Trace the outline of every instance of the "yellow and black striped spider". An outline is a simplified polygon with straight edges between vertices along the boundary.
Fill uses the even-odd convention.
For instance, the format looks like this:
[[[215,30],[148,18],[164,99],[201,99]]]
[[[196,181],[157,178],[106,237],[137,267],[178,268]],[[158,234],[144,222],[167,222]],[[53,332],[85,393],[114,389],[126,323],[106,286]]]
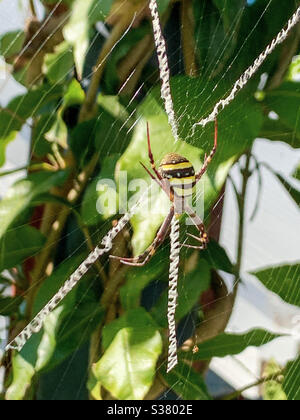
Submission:
[[[215,130],[214,145],[209,155],[205,154],[204,164],[200,170],[196,175],[193,165],[185,158],[175,153],[167,154],[162,160],[158,170],[156,167],[153,155],[151,149],[149,127],[147,123],[148,154],[150,162],[154,175],[141,163],[144,168],[150,176],[163,190],[169,198],[172,204],[171,208],[160,228],[154,240],[144,253],[134,258],[128,258],[113,256],[110,258],[117,258],[124,264],[135,266],[142,266],[146,264],[154,254],[159,246],[164,240],[168,232],[174,214],[179,216],[184,213],[188,215],[199,232],[199,237],[189,234],[187,234],[202,244],[197,246],[186,244],[183,245],[189,248],[200,249],[205,249],[208,242],[208,238],[203,221],[191,208],[187,202],[187,198],[192,196],[194,187],[206,171],[208,166],[216,152],[218,131],[217,120],[215,120]]]

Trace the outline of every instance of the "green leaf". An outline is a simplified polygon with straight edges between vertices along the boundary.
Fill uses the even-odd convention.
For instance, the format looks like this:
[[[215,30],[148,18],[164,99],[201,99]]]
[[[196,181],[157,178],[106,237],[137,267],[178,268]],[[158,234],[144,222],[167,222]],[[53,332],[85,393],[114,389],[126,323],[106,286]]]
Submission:
[[[255,275],[268,289],[277,294],[286,302],[293,305],[300,306],[300,296],[299,292],[300,284],[300,267],[299,263],[294,265],[285,265],[270,267],[259,271],[251,272],[251,274]]]
[[[237,334],[223,333],[211,339],[199,344],[197,353],[189,352],[181,352],[180,357],[185,359],[200,360],[208,360],[214,357],[224,357],[228,355],[235,355],[240,353],[250,346],[259,347],[281,336],[264,330],[259,329],[255,329],[243,334]]]
[[[300,206],[300,190],[294,187],[283,177],[280,174],[273,172],[277,177],[283,186],[287,191],[291,197],[295,202],[298,205],[296,206]]]
[[[126,273],[126,284],[120,288],[120,295],[122,306],[126,311],[137,307],[140,305],[141,295],[144,288],[154,280],[160,280],[167,276],[169,264],[169,247],[161,247],[145,267],[131,267],[133,268]]]
[[[100,106],[99,109],[99,113],[97,118],[99,123],[99,127],[96,133],[95,140],[95,146],[96,148],[102,156],[109,154],[117,153],[122,154],[125,150],[128,145],[129,141],[131,137],[131,134],[128,134],[127,129],[122,119],[113,115],[113,112],[109,112],[104,109]]]
[[[267,116],[264,118],[264,122],[260,133],[258,137],[268,139],[274,141],[279,141],[284,142],[295,148],[300,147],[300,135],[293,129],[284,124],[281,119],[272,119]]]
[[[114,181],[114,172],[116,163],[120,155],[111,155],[103,160],[103,164],[100,173],[88,186],[85,192],[82,204],[81,213],[83,222],[88,226],[93,226],[104,220],[106,220],[116,214],[118,210],[118,195]]]
[[[210,240],[206,250],[201,251],[201,258],[205,258],[212,268],[216,270],[221,270],[228,273],[233,274],[234,272],[234,266],[230,260],[225,250],[219,243],[214,240]]]
[[[161,16],[164,13],[168,7],[170,3],[170,0],[157,0],[158,11]]]
[[[0,167],[1,167],[5,164],[6,160],[6,156],[5,153],[7,145],[14,140],[17,134],[17,131],[13,130],[15,131],[11,131],[5,138],[1,139],[0,140]]]
[[[33,129],[32,139],[33,145],[33,149],[35,156],[42,157],[46,156],[47,154],[52,152],[51,145],[45,136],[51,129],[55,123],[56,119],[56,114],[50,113],[49,115],[48,113],[38,118]]]
[[[1,240],[0,238],[0,271],[1,273],[4,269],[8,269],[14,267],[23,262],[23,261],[39,252],[45,244],[46,238],[36,229],[30,226],[22,226],[21,228],[9,230]]]
[[[178,322],[181,319],[191,311],[193,307],[197,304],[202,293],[208,289],[210,284],[210,273],[209,266],[206,260],[200,259],[195,269],[184,276],[180,276],[178,282],[178,304],[176,308],[176,312],[175,317]],[[151,314],[158,324],[164,327],[167,327],[167,318],[168,296],[168,291],[166,290],[152,309]]]
[[[54,53],[49,53],[45,55],[43,69],[44,74],[47,75],[48,80],[52,83],[61,83],[73,73],[74,67],[74,61],[73,57],[72,48],[67,42],[64,42],[55,47]]]
[[[292,176],[295,178],[295,179],[300,180],[300,163],[295,170]]]
[[[65,110],[69,107],[76,105],[81,105],[85,98],[85,94],[80,84],[77,80],[73,79],[68,86],[63,98],[62,104],[57,111],[53,124],[48,132],[44,134],[45,138],[50,142],[56,143],[67,150],[68,144],[68,129],[63,117]]]
[[[7,400],[22,400],[25,396],[30,387],[33,378],[35,374],[35,371],[33,367],[29,362],[24,359],[20,353],[16,353],[12,360],[12,375],[15,379],[12,383],[7,390],[5,398]]]
[[[97,118],[77,124],[70,134],[69,143],[71,149],[77,161],[79,167],[82,168],[88,163],[90,159],[96,151],[95,148],[95,137],[97,132],[100,127],[99,120]]]
[[[23,45],[25,40],[25,35],[24,31],[20,30],[16,30],[18,31],[9,32],[5,34],[0,36],[0,55],[4,57],[5,58],[9,58],[16,54],[18,54],[22,48]]]
[[[62,117],[62,114],[60,110],[59,112],[56,116],[56,118],[52,126],[48,132],[45,135],[46,140],[50,142],[51,143],[55,143],[59,144],[62,148],[67,149],[68,145],[67,144],[68,132],[67,127]]]
[[[284,376],[284,380],[282,386],[283,389],[286,395],[288,400],[300,400],[300,389],[299,385],[300,377],[300,358],[299,356],[296,360],[292,361],[287,364]]]
[[[42,110],[45,105],[50,102],[58,99],[61,95],[61,87],[57,86],[49,86],[46,84],[30,91],[24,95],[16,97],[10,102],[6,108],[1,109],[0,116],[0,167],[5,163],[5,152],[7,144],[12,141],[25,123],[28,118],[37,116]]]
[[[299,147],[300,125],[299,119],[300,111],[300,83],[294,82],[286,82],[281,84],[279,88],[272,90],[268,91],[265,97],[264,103],[265,103],[270,111],[274,111],[279,117],[281,123],[288,127],[292,132],[292,137],[289,142],[295,147]]]
[[[63,30],[65,39],[73,46],[75,63],[78,75],[81,80],[82,77],[84,64],[90,41],[90,28],[98,21],[104,21],[108,14],[113,0],[105,0],[101,1],[97,0],[74,0],[72,7],[71,16],[69,21]]]
[[[103,308],[99,305],[98,298],[91,292],[90,285],[91,276],[87,275],[81,281],[79,285],[70,292],[59,305],[45,320],[43,330],[38,333],[33,335],[20,352],[13,354],[13,362],[18,366],[23,365],[28,374],[24,380],[25,373],[16,368],[13,372],[12,382],[7,393],[11,399],[23,399],[25,395],[26,389],[30,386],[32,379],[40,373],[52,369],[64,360],[87,341],[92,333],[99,324],[103,318],[104,313]],[[37,314],[54,295],[62,285],[76,269],[86,256],[84,255],[78,255],[66,260],[44,281],[37,294],[33,306],[33,316]]]
[[[186,400],[210,400],[212,399],[209,395],[204,381],[202,376],[198,373],[190,366],[180,361],[177,366],[170,372],[166,374],[166,365],[164,364],[160,369],[160,375],[163,377],[164,381],[172,391],[176,393],[181,399]]]
[[[64,183],[68,174],[66,171],[59,171],[54,173],[44,172],[29,175],[27,178],[17,182],[8,192],[6,197],[0,202],[0,216],[1,220],[0,229],[0,240],[2,239],[8,228],[12,226],[25,212],[31,205],[32,201],[38,197],[38,196],[47,192],[54,186],[58,186]]]
[[[82,104],[85,98],[85,93],[79,82],[75,79],[72,79],[72,80],[68,86],[63,98],[63,109],[64,109],[73,105],[78,105]]]
[[[124,328],[134,328],[138,336],[144,328],[152,330],[159,328],[155,322],[149,314],[144,308],[137,308],[128,311],[122,316],[116,320],[105,326],[104,326],[103,330],[102,343],[104,350],[107,350],[108,348],[119,331]]]
[[[3,316],[11,316],[17,313],[20,305],[22,303],[23,299],[22,297],[0,297],[0,315]]]
[[[176,116],[180,116],[179,123],[179,134],[181,139],[190,144],[200,149],[198,153],[207,153],[212,149],[214,138],[214,123],[209,124],[205,127],[197,126],[193,132],[192,127],[194,123],[198,122],[212,110],[216,102],[225,95],[232,86],[228,81],[213,80],[209,82],[205,81],[201,78],[190,78],[181,76],[171,78],[171,88]],[[250,146],[259,133],[263,122],[263,116],[261,108],[249,91],[251,86],[240,93],[231,104],[226,107],[218,116],[218,149],[213,161],[210,166],[208,173],[213,174],[220,162],[225,162],[229,159],[238,156]],[[152,95],[158,104],[161,104],[159,91],[156,87],[147,98],[142,109],[149,104]],[[151,113],[153,116],[153,111],[147,106],[147,114]],[[195,92],[201,92],[201,97],[195,95]],[[242,110],[246,105],[247,113]]]
[[[162,340],[159,332],[149,320],[149,317],[146,312],[140,309],[137,317],[127,316],[129,321],[126,327],[119,329],[101,358],[97,363],[92,366],[93,374],[99,383],[103,386],[116,398],[122,400],[142,400],[149,390],[154,380],[156,364],[159,356],[162,350]]]

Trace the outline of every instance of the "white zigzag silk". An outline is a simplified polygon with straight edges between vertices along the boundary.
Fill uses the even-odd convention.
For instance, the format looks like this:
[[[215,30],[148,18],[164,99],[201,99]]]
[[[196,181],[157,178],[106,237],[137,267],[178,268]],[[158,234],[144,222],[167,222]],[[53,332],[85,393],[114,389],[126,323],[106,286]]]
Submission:
[[[153,29],[154,38],[158,60],[160,73],[161,83],[161,96],[164,102],[166,112],[168,116],[169,123],[172,129],[173,135],[176,142],[178,139],[178,128],[174,111],[170,85],[170,73],[167,56],[166,43],[162,33],[159,16],[156,0],[149,0],[149,7],[151,12]]]
[[[168,304],[168,315],[167,313],[169,332],[169,340],[168,359],[167,372],[169,372],[178,364],[177,351],[176,324],[175,317],[177,302],[178,293],[177,290],[178,281],[179,263],[180,246],[179,237],[179,221],[175,213],[173,217],[171,224],[171,231],[170,235],[171,243],[170,264],[169,277]]]

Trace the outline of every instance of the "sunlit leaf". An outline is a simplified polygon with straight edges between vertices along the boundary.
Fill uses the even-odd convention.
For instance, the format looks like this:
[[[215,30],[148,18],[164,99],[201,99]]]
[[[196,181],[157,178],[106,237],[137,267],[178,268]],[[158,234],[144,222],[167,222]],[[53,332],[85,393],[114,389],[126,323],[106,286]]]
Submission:
[[[157,360],[162,350],[162,340],[159,332],[149,321],[149,316],[141,308],[135,317],[131,317],[126,327],[117,328],[118,331],[100,359],[93,367],[93,373],[98,382],[112,394],[116,398],[123,400],[139,400],[144,398],[151,386],[155,375],[155,371]]]
[[[74,47],[74,58],[79,78],[82,78],[83,69],[87,51],[89,46],[90,32],[91,27],[98,21],[104,21],[108,14],[113,0],[105,0],[101,1],[97,0],[74,0],[70,19],[68,23],[64,28],[64,33],[65,39]]]
[[[49,142],[57,143],[63,148],[67,149],[68,145],[68,129],[63,117],[65,110],[69,107],[76,105],[80,105],[84,102],[85,94],[81,86],[77,80],[73,79],[68,86],[65,93],[63,97],[62,103],[57,111],[55,119],[50,129],[44,136]]]
[[[13,357],[12,364],[12,374],[15,379],[12,383],[7,390],[5,397],[6,400],[22,400],[25,396],[31,385],[31,382],[35,374],[35,371],[32,365],[24,359],[20,353],[18,353]]]
[[[50,53],[46,54],[44,61],[43,71],[51,83],[61,83],[72,74],[74,67],[74,62],[72,50],[70,46],[67,42],[63,42],[55,48],[54,53]]]
[[[263,384],[262,389],[263,399],[267,401],[272,401],[287,400],[286,394],[283,390],[282,385],[277,379],[267,381]],[[274,379],[278,373],[282,370],[279,365],[274,361],[276,360],[271,359],[264,368],[263,373],[264,377],[272,377],[274,374]]]
[[[114,177],[115,165],[120,155],[111,155],[104,159],[100,174],[90,183],[85,192],[82,204],[81,214],[83,222],[88,226],[92,226],[116,214],[118,210],[118,193],[114,181]]]

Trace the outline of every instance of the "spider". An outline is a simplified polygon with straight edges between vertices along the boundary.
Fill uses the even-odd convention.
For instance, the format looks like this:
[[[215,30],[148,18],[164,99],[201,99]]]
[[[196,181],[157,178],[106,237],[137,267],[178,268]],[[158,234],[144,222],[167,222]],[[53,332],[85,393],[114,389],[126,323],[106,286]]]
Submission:
[[[188,215],[199,232],[199,237],[189,234],[188,235],[198,241],[200,245],[183,244],[183,246],[201,250],[206,248],[208,242],[208,238],[203,221],[190,207],[187,203],[187,198],[192,196],[194,187],[206,171],[208,166],[216,152],[217,147],[218,125],[215,119],[215,128],[214,145],[209,155],[205,154],[204,162],[202,167],[199,172],[195,174],[194,166],[185,158],[175,153],[167,154],[162,160],[157,170],[151,148],[149,124],[147,126],[148,156],[154,175],[146,167],[141,161],[141,164],[152,179],[159,185],[169,198],[172,204],[169,212],[161,226],[154,240],[144,253],[134,258],[127,258],[115,256],[109,256],[119,260],[124,264],[134,266],[144,266],[151,258],[164,240],[169,230],[172,219],[175,214],[178,217],[185,212]]]

